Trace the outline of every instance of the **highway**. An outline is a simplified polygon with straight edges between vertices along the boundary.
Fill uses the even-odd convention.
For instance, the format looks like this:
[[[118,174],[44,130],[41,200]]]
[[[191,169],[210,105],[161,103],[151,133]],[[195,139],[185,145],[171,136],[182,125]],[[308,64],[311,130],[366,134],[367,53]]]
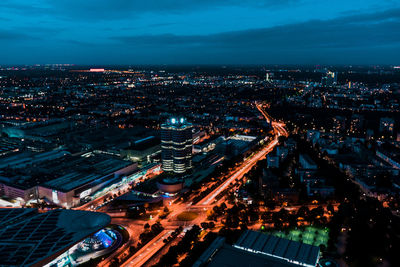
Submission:
[[[149,242],[138,251],[129,259],[124,263],[120,265],[123,267],[128,266],[141,266],[147,261],[159,250],[165,245],[163,241],[166,238],[174,231],[172,230],[164,230],[152,240]]]
[[[279,136],[288,136],[287,132],[284,128],[284,123],[272,122],[272,125],[276,134],[274,139],[265,147],[255,155],[245,160],[240,167],[233,171],[233,175],[203,199],[196,204],[199,205],[207,205],[212,204],[214,200],[216,196],[217,196],[223,191],[233,182],[237,179],[240,179],[256,165],[258,161],[263,159],[267,154],[271,152],[278,143]],[[267,122],[271,122],[271,118],[262,108],[261,104],[256,104],[257,108],[263,115],[267,121]]]
[[[275,146],[276,146],[278,142],[278,138],[276,138],[264,148],[255,155],[252,157],[246,160],[239,169],[240,170],[235,170],[233,175],[223,183],[207,196],[200,201],[199,200],[198,205],[208,205],[214,201],[216,196],[217,196],[228,187],[231,183],[235,181],[236,179],[241,178],[248,172],[249,172],[258,161],[264,159],[265,155],[272,151]]]

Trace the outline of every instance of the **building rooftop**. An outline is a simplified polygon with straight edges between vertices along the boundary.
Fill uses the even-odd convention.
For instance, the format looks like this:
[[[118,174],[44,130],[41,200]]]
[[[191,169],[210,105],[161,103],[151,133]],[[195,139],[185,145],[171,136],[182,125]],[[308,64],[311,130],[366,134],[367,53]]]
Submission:
[[[161,142],[159,138],[157,138],[154,136],[149,136],[133,142],[132,142],[130,146],[126,149],[138,151],[143,151],[150,148],[160,145]]]
[[[46,186],[63,192],[67,192],[77,187],[104,177],[128,166],[132,164],[132,162],[113,157],[108,155],[92,153],[81,155],[71,155],[63,150],[56,153],[50,153],[48,152],[33,156],[29,153],[20,161],[13,157],[3,162],[0,160],[0,166],[4,167],[0,171],[0,181],[5,183],[22,189],[26,189],[38,185]],[[13,167],[20,167],[16,169],[11,168],[10,162],[13,162]]]
[[[11,138],[8,138],[2,137],[0,141],[0,156],[5,155],[9,153],[17,152],[21,146],[21,142],[19,140]]]
[[[106,214],[86,211],[66,210],[52,210],[44,213],[40,213],[35,209],[0,209],[0,259],[1,265],[10,266],[20,266],[43,265],[69,248],[83,239],[107,226],[111,221],[110,217]]]
[[[200,257],[193,266],[197,267],[206,266],[211,267],[228,266],[247,266],[251,267],[256,266],[281,267],[310,266],[308,267],[317,266],[319,258],[319,247],[313,246],[298,242],[258,232],[247,230],[241,236],[235,245],[232,246],[225,243],[225,239],[219,236]]]
[[[271,235],[253,231],[247,230],[238,240],[234,247],[255,253],[281,260],[291,263],[299,264],[307,266],[316,266],[319,258],[319,247],[310,245],[303,243],[282,238]]]
[[[208,267],[234,267],[238,266],[247,267],[263,266],[274,267],[295,267],[299,265],[289,263],[260,254],[256,254],[230,246],[224,245],[214,256],[209,264],[205,265]]]
[[[65,150],[59,149],[49,151],[40,153],[36,153],[28,151],[25,151],[13,154],[9,156],[5,156],[0,158],[0,168],[10,167],[14,169],[17,168],[24,168],[29,165],[34,165],[49,160],[53,160],[57,158],[60,158],[66,155],[71,154]]]
[[[131,162],[99,154],[91,154],[87,156],[72,157],[68,160],[60,162],[50,163],[49,169],[52,169],[51,173],[55,173],[59,175],[57,178],[46,182],[42,185],[65,192],[67,192],[75,188],[110,174],[116,171],[132,164]]]
[[[182,129],[193,126],[192,125],[192,124],[187,122],[185,118],[170,118],[172,119],[168,119],[167,122],[161,125],[162,128],[169,128]]]

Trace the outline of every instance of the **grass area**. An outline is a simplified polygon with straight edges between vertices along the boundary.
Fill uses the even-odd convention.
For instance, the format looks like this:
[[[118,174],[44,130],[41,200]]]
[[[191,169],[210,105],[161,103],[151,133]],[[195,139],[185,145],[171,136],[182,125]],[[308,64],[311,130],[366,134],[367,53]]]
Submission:
[[[290,240],[302,242],[311,245],[318,246],[323,245],[326,247],[328,242],[329,236],[329,229],[327,228],[321,228],[310,226],[306,227],[293,229],[288,231],[278,231],[272,232],[272,234],[278,237],[285,238]]]
[[[177,217],[178,220],[183,221],[191,221],[197,218],[198,214],[194,212],[189,211],[185,211],[185,212],[180,213]]]

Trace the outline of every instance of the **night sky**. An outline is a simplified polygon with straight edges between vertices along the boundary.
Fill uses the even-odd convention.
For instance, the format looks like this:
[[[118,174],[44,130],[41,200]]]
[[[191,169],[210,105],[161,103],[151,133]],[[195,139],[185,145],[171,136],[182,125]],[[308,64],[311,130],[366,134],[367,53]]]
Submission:
[[[77,64],[400,64],[400,1],[395,0],[246,0],[60,0],[0,0],[0,64],[72,63]]]

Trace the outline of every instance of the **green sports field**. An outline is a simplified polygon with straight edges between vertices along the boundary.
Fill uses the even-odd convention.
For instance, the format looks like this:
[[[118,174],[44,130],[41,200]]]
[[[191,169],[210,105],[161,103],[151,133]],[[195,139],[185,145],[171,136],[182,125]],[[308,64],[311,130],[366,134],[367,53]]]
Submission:
[[[286,231],[276,231],[272,232],[272,234],[278,237],[285,238],[291,240],[297,241],[312,245],[318,246],[322,245],[327,246],[328,241],[329,237],[329,229],[327,228],[321,228],[310,226],[306,227],[301,227],[291,230],[284,232]]]

